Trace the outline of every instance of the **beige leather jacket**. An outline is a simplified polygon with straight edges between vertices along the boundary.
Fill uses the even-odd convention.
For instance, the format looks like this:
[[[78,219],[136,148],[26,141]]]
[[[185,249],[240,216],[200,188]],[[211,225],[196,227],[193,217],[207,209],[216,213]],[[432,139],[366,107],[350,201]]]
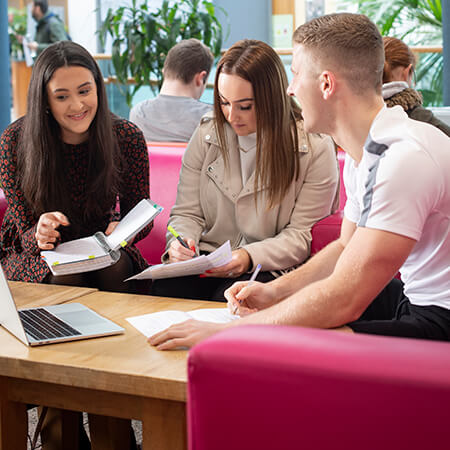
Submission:
[[[230,126],[226,125],[226,135],[229,145],[229,167],[226,168],[218,146],[212,112],[204,116],[189,143],[183,158],[175,205],[172,209],[169,222],[182,237],[195,239],[197,250],[211,252],[229,239],[232,249],[243,248],[250,254],[254,268],[260,262],[263,271],[275,271],[292,268],[307,259],[310,253],[311,229],[314,223],[330,214],[337,207],[338,197],[339,171],[333,142],[329,137],[307,134],[303,130],[303,123],[299,122],[299,141],[298,156],[300,160],[300,172],[298,180],[292,183],[282,203],[267,211],[263,187],[258,190],[258,209],[255,208],[254,191],[254,172],[243,187],[242,182],[239,150],[237,136]],[[162,258],[163,262],[168,262],[167,250],[174,237],[168,232],[166,250]]]

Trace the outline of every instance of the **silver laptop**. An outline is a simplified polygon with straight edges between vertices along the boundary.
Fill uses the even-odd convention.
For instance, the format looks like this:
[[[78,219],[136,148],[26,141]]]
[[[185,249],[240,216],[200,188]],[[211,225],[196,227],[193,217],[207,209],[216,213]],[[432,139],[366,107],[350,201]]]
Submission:
[[[17,310],[15,303],[6,278],[2,269],[0,267],[0,325],[6,329],[24,343],[31,346],[35,346],[96,337],[114,335],[124,333],[124,329],[85,306],[78,303],[71,303],[35,308]]]

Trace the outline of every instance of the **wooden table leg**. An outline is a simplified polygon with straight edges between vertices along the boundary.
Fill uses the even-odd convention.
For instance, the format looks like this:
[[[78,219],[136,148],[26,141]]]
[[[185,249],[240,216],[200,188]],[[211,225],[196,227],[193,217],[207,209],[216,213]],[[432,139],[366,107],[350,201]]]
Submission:
[[[89,423],[91,440],[92,450],[129,450],[130,448],[131,435],[132,431],[130,419],[123,419],[91,414],[89,414]]]
[[[186,410],[186,404],[182,402],[154,399],[150,399],[144,403],[142,420],[143,432],[143,441],[142,450],[183,450],[187,449]]]
[[[26,450],[27,446],[27,422],[28,418],[25,404],[16,402],[9,401],[6,396],[5,386],[3,386],[3,380],[5,379],[0,378],[0,450]]]
[[[42,450],[79,450],[79,432],[80,412],[71,411],[54,408],[49,407],[45,416],[41,432]]]

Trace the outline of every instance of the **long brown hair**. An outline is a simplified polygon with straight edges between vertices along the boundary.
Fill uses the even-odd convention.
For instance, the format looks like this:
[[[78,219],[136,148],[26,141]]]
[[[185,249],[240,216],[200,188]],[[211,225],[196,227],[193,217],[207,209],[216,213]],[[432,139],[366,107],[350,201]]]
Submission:
[[[411,65],[411,70],[414,71],[416,63],[416,60],[414,55],[410,48],[402,40],[392,37],[388,37],[384,36],[383,40],[385,56],[385,60],[383,74],[383,84],[392,81],[392,71],[398,67],[403,67],[405,68]]]
[[[293,99],[287,95],[288,82],[285,69],[281,60],[274,50],[262,41],[245,39],[235,43],[223,56],[217,65],[214,87],[214,101],[215,123],[221,153],[225,161],[228,162],[228,146],[224,128],[227,121],[222,112],[218,88],[218,80],[221,73],[236,75],[250,82],[253,89],[256,118],[256,131],[257,141],[255,179],[255,195],[259,186],[266,187],[268,196],[268,209],[281,202],[291,183],[299,175],[298,140],[296,122],[302,118],[300,109]]]
[[[57,210],[64,212],[74,226],[102,217],[113,204],[119,189],[119,173],[120,161],[117,140],[113,130],[113,119],[108,107],[103,77],[97,64],[88,51],[76,43],[69,41],[62,41],[49,46],[39,55],[33,68],[28,94],[27,114],[24,119],[23,126],[18,145],[18,183],[24,194],[26,200],[36,217],[45,212]],[[98,109],[89,129],[88,143],[88,171],[86,191],[86,206],[83,211],[74,210],[67,181],[66,165],[63,155],[64,142],[62,140],[60,127],[50,111],[46,88],[54,73],[59,67],[79,66],[86,68],[92,73],[97,87]]]

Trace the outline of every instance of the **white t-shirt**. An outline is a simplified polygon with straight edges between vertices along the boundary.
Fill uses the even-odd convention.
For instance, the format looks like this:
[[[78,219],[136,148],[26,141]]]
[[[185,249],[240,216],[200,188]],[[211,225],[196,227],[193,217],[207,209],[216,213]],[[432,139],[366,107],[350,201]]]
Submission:
[[[346,188],[347,200],[344,210],[345,217],[359,226],[387,231],[409,237],[418,241],[400,270],[402,280],[405,284],[405,294],[414,305],[435,305],[450,309],[450,138],[431,125],[410,119],[399,105],[392,108],[382,108],[373,122],[365,145],[361,162],[356,166],[355,161],[347,155],[344,168],[344,183]]]

